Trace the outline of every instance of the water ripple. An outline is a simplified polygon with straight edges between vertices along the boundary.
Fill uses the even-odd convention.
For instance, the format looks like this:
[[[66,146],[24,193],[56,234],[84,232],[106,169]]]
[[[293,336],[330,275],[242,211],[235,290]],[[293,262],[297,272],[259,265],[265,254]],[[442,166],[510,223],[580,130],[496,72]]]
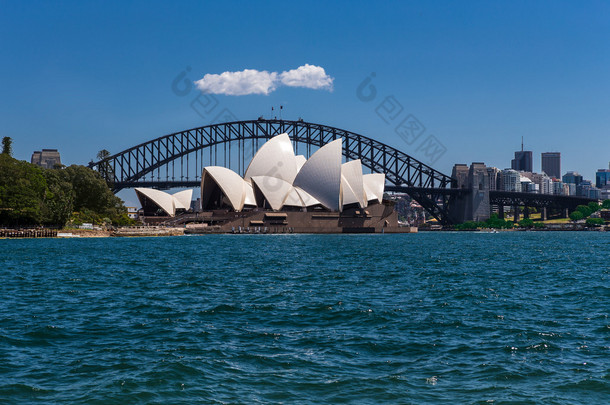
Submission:
[[[413,235],[215,235],[199,237],[70,240],[1,240],[0,265],[0,399],[0,403],[349,403],[606,403],[610,392],[609,345],[610,272],[604,252],[609,238],[601,233],[531,233],[487,234],[436,233]]]

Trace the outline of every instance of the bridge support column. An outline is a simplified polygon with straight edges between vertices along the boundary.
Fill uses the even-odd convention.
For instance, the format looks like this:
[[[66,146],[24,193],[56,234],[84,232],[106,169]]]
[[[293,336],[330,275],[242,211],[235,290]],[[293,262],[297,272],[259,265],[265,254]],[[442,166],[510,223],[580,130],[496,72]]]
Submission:
[[[525,206],[523,211],[524,217],[525,219],[529,219],[530,217],[529,207],[527,206]]]
[[[514,206],[513,209],[514,215],[514,219],[513,217],[514,222],[518,222],[520,219],[520,215],[519,206]]]
[[[545,207],[541,209],[541,221],[546,221],[547,219],[547,208]]]
[[[563,218],[568,218],[569,216],[569,212],[568,208],[567,208],[560,210],[562,211],[561,216]]]
[[[503,205],[499,205],[498,208],[498,215],[499,219],[504,219],[505,215],[504,211],[504,207]]]

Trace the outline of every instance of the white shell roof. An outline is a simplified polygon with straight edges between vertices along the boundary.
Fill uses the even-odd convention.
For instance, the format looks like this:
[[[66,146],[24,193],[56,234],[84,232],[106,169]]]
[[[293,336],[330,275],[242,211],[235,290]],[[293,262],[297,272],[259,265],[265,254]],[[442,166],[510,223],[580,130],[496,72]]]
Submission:
[[[245,173],[244,179],[248,179],[257,176],[269,176],[279,178],[289,183],[293,182],[297,174],[297,161],[294,152],[293,147],[288,134],[284,133],[276,136],[267,141],[258,151],[252,159]]]
[[[174,216],[175,214],[175,209],[174,200],[173,196],[165,192],[159,190],[148,188],[135,188],[136,194],[142,203],[141,195],[143,195],[154,202],[157,206],[167,213],[167,215]]]
[[[296,159],[297,169],[297,173],[299,172],[307,160],[305,156],[301,155],[297,155],[295,159]]]
[[[361,161],[358,159],[344,163],[341,167],[342,179],[343,201],[343,205],[354,203],[358,203],[361,209],[367,207],[367,200],[364,188],[362,169]]]
[[[354,203],[358,203],[359,201],[356,195],[344,176],[342,174],[341,179],[341,194],[342,198],[341,202],[343,206]]]
[[[305,206],[301,198],[294,187],[292,187],[288,193],[287,193],[283,202],[284,206],[305,207]]]
[[[320,202],[303,190],[298,187],[292,187],[287,194],[283,203],[284,206],[307,207],[321,204]]]
[[[327,208],[336,211],[340,211],[342,207],[340,203],[341,183],[341,171],[342,139],[338,139],[325,145],[319,149],[308,159],[299,172],[294,180],[293,185],[299,187],[311,195]]]
[[[244,181],[245,190],[245,194],[244,205],[255,206],[257,205],[252,185],[250,182]]]
[[[273,210],[280,210],[286,197],[292,188],[291,184],[279,178],[268,176],[255,176],[251,178],[255,184],[264,196]]]
[[[174,198],[174,205],[176,209],[189,209],[191,204],[193,190],[191,189],[187,189],[189,190],[184,190],[176,193],[171,196]]]
[[[384,189],[385,185],[385,174],[381,173],[375,173],[371,174],[367,174],[363,175],[363,180],[364,188],[366,195],[368,201],[376,200],[380,203],[382,202]]]
[[[205,192],[204,187],[204,179],[206,175],[209,175],[221,189],[224,194],[227,198],[230,204],[235,211],[241,211],[245,203],[247,187],[249,184],[240,176],[232,170],[219,166],[209,166],[204,169],[202,177],[202,201],[204,200],[203,196]]]

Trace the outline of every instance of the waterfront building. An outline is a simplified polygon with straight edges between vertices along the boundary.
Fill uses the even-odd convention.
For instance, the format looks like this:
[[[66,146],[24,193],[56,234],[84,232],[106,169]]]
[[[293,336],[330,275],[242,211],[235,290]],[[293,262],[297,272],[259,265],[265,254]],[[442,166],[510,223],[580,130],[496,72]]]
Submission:
[[[175,224],[183,222],[195,223],[199,233],[349,233],[415,232],[411,227],[398,227],[398,213],[394,210],[394,202],[384,198],[385,177],[383,173],[364,174],[360,159],[343,163],[342,138],[335,140],[321,147],[307,159],[301,155],[295,155],[290,137],[285,133],[269,139],[256,153],[242,176],[228,168],[217,166],[207,166],[202,170],[200,204],[186,215],[170,220]],[[147,189],[135,189],[143,207],[145,223],[160,223],[185,211],[192,207],[191,197],[192,189],[172,195],[157,190]]]
[[[31,163],[39,166],[46,169],[52,169],[57,166],[61,166],[61,160],[60,155],[57,149],[42,149],[42,151],[36,151],[32,153],[31,159]]]
[[[173,195],[159,190],[148,188],[135,188],[136,194],[141,204],[143,216],[168,216],[172,217],[179,213],[187,211],[190,208],[192,195],[193,190],[186,190],[178,192]]]
[[[341,212],[347,207],[365,208],[372,202],[382,203],[385,180],[385,175],[377,173],[363,175],[360,159],[342,163],[342,139],[338,139],[327,144],[319,149],[308,159],[301,155],[295,155],[289,136],[285,133],[268,140],[259,150],[250,163],[243,178],[238,174],[227,168],[216,166],[205,167],[202,174],[201,189],[201,201],[203,211],[226,208],[239,212],[247,208],[264,208],[276,211],[284,209],[303,209],[319,207],[330,211]]]
[[[578,185],[583,181],[583,177],[578,172],[572,171],[570,171],[563,175],[562,180],[564,183],[575,184],[573,185]]]
[[[561,152],[545,152],[541,154],[541,171],[551,178],[561,178]]]
[[[515,170],[511,169],[504,169],[501,173],[501,178],[500,182],[501,186],[501,190],[504,191],[521,192],[521,176],[519,172]]]

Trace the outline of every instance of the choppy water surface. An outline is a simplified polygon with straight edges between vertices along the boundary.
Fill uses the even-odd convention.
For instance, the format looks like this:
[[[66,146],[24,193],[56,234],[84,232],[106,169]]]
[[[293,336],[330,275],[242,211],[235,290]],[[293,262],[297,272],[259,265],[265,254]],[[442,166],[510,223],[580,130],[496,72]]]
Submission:
[[[0,240],[0,403],[423,403],[610,403],[610,233],[515,233],[494,234],[434,233],[411,235],[218,235],[165,238],[39,240]]]

